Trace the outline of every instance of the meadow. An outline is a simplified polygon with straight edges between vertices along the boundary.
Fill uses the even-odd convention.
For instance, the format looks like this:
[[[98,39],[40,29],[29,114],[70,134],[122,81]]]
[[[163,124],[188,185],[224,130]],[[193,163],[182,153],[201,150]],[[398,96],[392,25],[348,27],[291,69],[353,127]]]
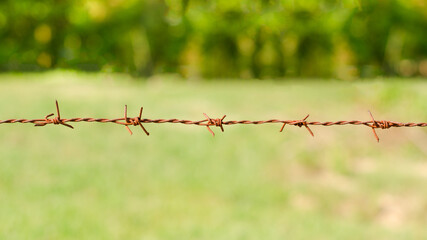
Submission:
[[[397,128],[377,131],[381,141],[377,143],[370,128],[361,126],[312,127],[314,138],[303,128],[288,126],[280,133],[280,124],[225,126],[225,133],[214,127],[215,138],[204,127],[178,124],[144,124],[151,136],[146,137],[139,127],[131,127],[134,133],[131,137],[124,126],[105,123],[74,123],[75,130],[53,125],[42,127],[18,124],[0,124],[0,239],[262,239],[427,239],[427,186],[427,128]],[[123,117],[123,107],[127,104],[129,117],[135,117],[143,105],[145,118],[172,118],[202,120],[205,112],[214,119],[227,114],[226,120],[300,119],[310,113],[308,120],[324,121],[347,120],[370,120],[369,109],[378,121],[383,119],[404,122],[427,122],[427,81],[423,79],[379,79],[351,82],[306,80],[284,81],[184,81],[165,76],[138,81],[116,74],[86,74],[73,72],[55,71],[45,73],[0,75],[0,119],[21,118],[41,118],[55,111],[55,99],[59,101],[62,117],[97,117],[116,118]]]

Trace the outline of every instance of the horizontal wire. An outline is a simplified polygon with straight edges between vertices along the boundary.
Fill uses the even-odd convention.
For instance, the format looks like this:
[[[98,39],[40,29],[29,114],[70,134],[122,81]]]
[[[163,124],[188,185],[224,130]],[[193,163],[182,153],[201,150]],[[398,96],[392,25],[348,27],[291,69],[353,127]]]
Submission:
[[[376,140],[380,141],[375,131],[376,128],[386,129],[394,127],[427,127],[427,123],[425,122],[416,123],[410,122],[406,123],[383,120],[379,121],[375,120],[370,112],[371,117],[371,121],[361,121],[357,120],[347,121],[328,121],[324,122],[310,121],[305,120],[310,116],[308,115],[301,120],[282,120],[278,119],[258,120],[253,121],[251,120],[235,120],[223,121],[226,116],[225,114],[222,118],[211,119],[208,115],[204,114],[207,119],[197,121],[171,118],[173,119],[157,119],[141,118],[143,108],[140,109],[139,117],[127,118],[127,106],[125,106],[125,110],[124,117],[120,118],[114,118],[110,119],[106,118],[93,118],[89,117],[83,118],[61,118],[58,103],[56,100],[56,106],[57,116],[52,118],[53,113],[48,115],[43,119],[14,119],[0,120],[0,124],[26,123],[30,123],[36,126],[43,126],[51,124],[59,125],[63,125],[70,128],[74,128],[69,123],[87,122],[104,123],[112,123],[126,126],[126,127],[132,135],[132,131],[128,128],[129,125],[138,126],[138,124],[147,135],[149,134],[142,124],[151,123],[157,124],[164,123],[176,123],[188,125],[193,125],[206,126],[210,133],[214,136],[214,132],[210,128],[210,126],[220,127],[222,132],[224,130],[223,125],[244,125],[250,124],[254,125],[269,124],[273,124],[278,123],[282,124],[280,131],[282,131],[286,125],[291,125],[300,127],[304,126],[313,137],[314,135],[309,126],[332,126],[355,125],[362,125],[372,128]]]

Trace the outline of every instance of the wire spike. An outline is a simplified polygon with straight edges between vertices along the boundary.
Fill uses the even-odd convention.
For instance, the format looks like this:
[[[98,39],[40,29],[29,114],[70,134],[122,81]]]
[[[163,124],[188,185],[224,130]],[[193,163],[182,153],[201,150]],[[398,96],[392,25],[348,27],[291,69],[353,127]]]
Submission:
[[[308,131],[311,136],[314,137],[314,135],[312,131],[308,125],[306,121],[306,120],[309,116],[309,114],[308,114],[301,120],[297,120],[288,122],[288,121],[283,122],[283,124],[280,130],[280,132],[282,132],[284,128],[288,123],[292,125],[294,125],[300,127],[304,126]]]
[[[203,113],[206,118],[207,123],[205,125],[210,133],[214,136],[215,136],[214,132],[211,130],[209,126],[215,126],[220,127],[221,131],[224,132],[223,123],[223,121],[226,116],[225,114],[222,118],[212,119],[205,113]]]
[[[140,110],[139,115],[136,119],[137,124],[140,126],[147,136],[151,135],[149,133],[142,124],[141,121],[142,114],[143,110],[143,107],[141,107]]]
[[[61,119],[60,114],[59,105],[57,100],[55,100],[56,109],[57,113],[57,116],[51,119],[48,117],[54,116],[54,114],[53,113],[46,115],[44,120],[40,122],[39,121],[35,121],[34,126],[45,126],[48,124],[52,124],[57,125],[59,124],[69,128],[74,129],[74,127],[66,123],[65,120]]]
[[[128,124],[130,124],[129,120],[127,116],[127,106],[126,104],[124,110],[124,114],[125,126],[126,128],[130,134],[131,135],[133,135],[133,133],[128,126]]]
[[[287,123],[285,122],[284,122],[280,130],[280,132],[282,132]]]
[[[372,123],[370,127],[371,127],[375,138],[377,141],[378,143],[380,139],[379,138],[376,132],[375,128],[378,128],[379,126],[377,122],[374,118],[371,112],[372,111],[368,111],[372,120]]]
[[[139,125],[143,131],[144,131],[147,136],[149,136],[149,133],[142,124],[141,122],[141,118],[143,110],[143,107],[140,108],[140,111],[138,117],[130,118],[127,117],[127,105],[125,105],[124,118],[125,122],[121,124],[125,125],[126,128],[131,135],[133,135],[133,133],[128,126],[128,125],[132,125],[135,126]]]

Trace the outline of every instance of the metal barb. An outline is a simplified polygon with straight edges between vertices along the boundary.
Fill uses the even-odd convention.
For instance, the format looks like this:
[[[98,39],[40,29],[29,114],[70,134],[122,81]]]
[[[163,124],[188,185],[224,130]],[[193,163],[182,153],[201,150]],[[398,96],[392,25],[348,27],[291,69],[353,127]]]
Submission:
[[[205,121],[207,120],[206,126],[209,132],[214,136],[215,136],[215,133],[211,130],[209,126],[215,126],[220,127],[221,131],[224,132],[223,123],[223,121],[226,116],[225,114],[222,118],[212,119],[205,113],[203,113],[204,115],[207,119]]]
[[[125,121],[126,123],[130,123],[130,122],[127,116],[127,105],[125,105],[124,115],[125,117]],[[130,135],[134,135],[133,134],[132,132],[128,126],[129,125],[125,125],[126,129],[129,131]]]
[[[301,120],[298,120],[290,122],[284,122],[280,130],[280,132],[282,132],[287,123],[291,125],[295,125],[299,127],[300,127],[304,126],[308,131],[313,138],[314,136],[314,135],[310,128],[309,127],[306,121],[306,120],[309,116],[309,114]]]
[[[145,129],[141,122],[142,113],[143,111],[143,106],[142,108],[141,106],[139,115],[136,119],[135,117],[135,122],[140,126],[147,136],[149,136],[149,132]]]
[[[41,121],[35,121],[34,124],[36,126],[44,126],[48,124],[51,124],[58,125],[58,124],[74,129],[74,127],[64,122],[66,121],[62,119],[61,120],[59,106],[57,99],[55,103],[56,105],[57,116],[51,119],[48,117],[54,116],[54,114],[53,113],[46,115],[44,121],[40,122]]]
[[[140,126],[147,136],[149,136],[149,132],[145,129],[141,122],[142,113],[143,111],[143,107],[140,108],[139,116],[138,117],[130,118],[127,117],[127,105],[125,105],[125,124],[124,124],[127,129],[131,135],[133,134],[129,127],[127,126],[130,125],[136,126],[138,125]]]
[[[371,117],[372,121],[371,125],[367,125],[370,126],[372,128],[374,135],[375,139],[376,137],[377,142],[379,142],[379,138],[375,130],[375,128],[388,129],[393,126],[393,123],[389,121],[384,120],[380,121],[376,121],[373,116],[371,112],[372,111],[368,111]]]
[[[377,141],[378,142],[379,142],[379,138],[375,130],[375,128],[378,128],[379,126],[377,122],[375,120],[371,112],[372,111],[368,111],[371,117],[372,121],[372,123],[370,127],[371,127],[375,138]]]
[[[286,125],[286,121],[285,124],[284,122],[281,128],[280,131],[281,133]]]

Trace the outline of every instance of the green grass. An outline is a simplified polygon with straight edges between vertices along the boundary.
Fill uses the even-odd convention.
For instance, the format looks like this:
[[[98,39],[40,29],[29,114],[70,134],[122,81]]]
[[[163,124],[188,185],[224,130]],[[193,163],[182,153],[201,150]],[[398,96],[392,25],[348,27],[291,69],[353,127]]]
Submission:
[[[256,126],[225,126],[224,134],[213,128],[217,134],[214,139],[204,127],[173,124],[144,124],[151,134],[148,138],[139,128],[132,128],[134,135],[130,136],[123,126],[111,124],[74,123],[75,130],[59,126],[34,127],[30,124],[0,124],[0,239],[426,239],[427,201],[427,129],[409,128],[378,130],[381,142],[377,144],[369,128],[360,126],[312,127],[316,138],[311,137],[305,129],[289,126],[279,134],[280,124]],[[54,100],[59,99],[62,117],[123,117],[123,104],[128,104],[130,117],[137,116],[140,106],[144,107],[144,118],[161,118],[203,119],[203,112],[214,118],[227,114],[228,120],[281,118],[299,119],[310,113],[310,120],[369,120],[368,109],[380,120],[427,122],[427,81],[390,79],[351,83],[310,81],[288,82],[180,82],[160,78],[138,83],[120,75],[51,72],[42,74],[0,75],[0,119],[19,118],[41,118],[54,111]]]

